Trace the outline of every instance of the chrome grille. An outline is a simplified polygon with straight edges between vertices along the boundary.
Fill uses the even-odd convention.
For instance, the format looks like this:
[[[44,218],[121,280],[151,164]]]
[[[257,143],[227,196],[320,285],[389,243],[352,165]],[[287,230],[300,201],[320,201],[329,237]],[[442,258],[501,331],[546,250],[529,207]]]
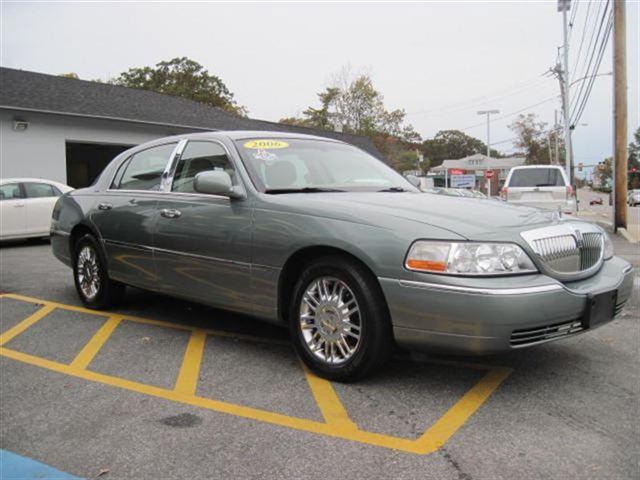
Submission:
[[[551,275],[562,280],[571,280],[585,277],[595,272],[602,262],[604,243],[603,233],[594,225],[582,222],[569,222],[542,228],[523,232],[520,235],[525,239],[535,253],[544,270]]]
[[[585,329],[581,321],[573,321],[569,322],[518,330],[513,330],[510,340],[511,347],[516,347],[529,345],[577,333]]]
[[[583,246],[581,256],[580,270],[586,270],[596,265],[602,255],[603,245],[603,237],[601,233],[591,233],[583,233]]]

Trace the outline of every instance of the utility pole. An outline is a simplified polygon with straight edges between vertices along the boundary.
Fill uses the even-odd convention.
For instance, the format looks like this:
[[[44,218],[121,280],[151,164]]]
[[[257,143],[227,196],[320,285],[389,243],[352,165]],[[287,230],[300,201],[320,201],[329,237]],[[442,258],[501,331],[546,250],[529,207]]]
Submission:
[[[560,164],[559,149],[558,132],[559,128],[558,123],[558,113],[557,108],[554,112],[554,128],[555,150],[555,162],[558,166]]]
[[[614,19],[613,28],[614,42],[613,46],[614,76],[614,175],[615,179],[614,210],[614,230],[627,227],[627,163],[628,159],[627,144],[627,88],[626,65],[626,49],[625,0],[613,0],[613,11]]]
[[[487,157],[491,158],[490,151],[490,114],[497,114],[501,112],[495,109],[493,110],[489,110],[477,111],[477,115],[486,115],[487,119]],[[487,196],[491,198],[491,180],[489,177],[487,185]]]
[[[557,11],[562,12],[563,18],[563,68],[561,69],[557,66],[557,71],[561,86],[564,121],[564,130],[566,157],[565,162],[565,169],[571,185],[573,185],[573,154],[572,150],[570,121],[569,114],[570,101],[569,82],[569,56],[568,33],[568,20],[567,15],[571,6],[571,0],[558,0]]]

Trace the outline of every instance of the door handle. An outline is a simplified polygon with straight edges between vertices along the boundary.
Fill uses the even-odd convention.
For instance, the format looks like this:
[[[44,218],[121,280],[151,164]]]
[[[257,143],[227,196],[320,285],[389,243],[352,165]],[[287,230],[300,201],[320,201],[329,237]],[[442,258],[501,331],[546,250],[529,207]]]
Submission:
[[[98,205],[98,209],[101,210],[108,210],[112,209],[113,205],[110,203],[101,203]]]
[[[25,206],[25,204],[23,203],[21,204],[16,204],[15,203],[14,208],[21,208]]]
[[[182,214],[180,210],[174,209],[163,209],[160,211],[160,215],[166,218],[179,218]]]

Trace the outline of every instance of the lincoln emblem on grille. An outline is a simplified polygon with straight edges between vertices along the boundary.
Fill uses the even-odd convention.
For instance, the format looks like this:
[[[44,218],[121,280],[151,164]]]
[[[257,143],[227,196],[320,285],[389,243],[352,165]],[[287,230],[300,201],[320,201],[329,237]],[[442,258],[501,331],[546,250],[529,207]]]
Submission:
[[[575,231],[574,229],[577,248],[581,251],[582,251],[584,247],[584,240],[582,232],[580,230],[576,229]]]

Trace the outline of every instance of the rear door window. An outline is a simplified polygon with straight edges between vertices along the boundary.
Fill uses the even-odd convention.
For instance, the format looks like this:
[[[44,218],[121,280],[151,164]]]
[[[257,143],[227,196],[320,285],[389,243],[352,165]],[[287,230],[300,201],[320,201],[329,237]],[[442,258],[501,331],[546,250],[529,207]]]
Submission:
[[[544,187],[565,186],[565,181],[560,170],[555,168],[533,168],[529,169],[522,169],[514,170],[509,183],[509,187]]]
[[[19,183],[9,183],[11,184],[0,185],[0,200],[5,200],[18,199],[23,198],[22,190]]]
[[[27,198],[42,198],[57,197],[61,195],[61,192],[56,188],[49,184],[41,183],[24,183],[25,192]]]
[[[169,160],[170,156],[177,143],[172,143],[150,148],[137,153],[132,156],[128,162],[117,185],[112,188],[127,190],[147,190],[156,191],[160,190],[162,175]]]

